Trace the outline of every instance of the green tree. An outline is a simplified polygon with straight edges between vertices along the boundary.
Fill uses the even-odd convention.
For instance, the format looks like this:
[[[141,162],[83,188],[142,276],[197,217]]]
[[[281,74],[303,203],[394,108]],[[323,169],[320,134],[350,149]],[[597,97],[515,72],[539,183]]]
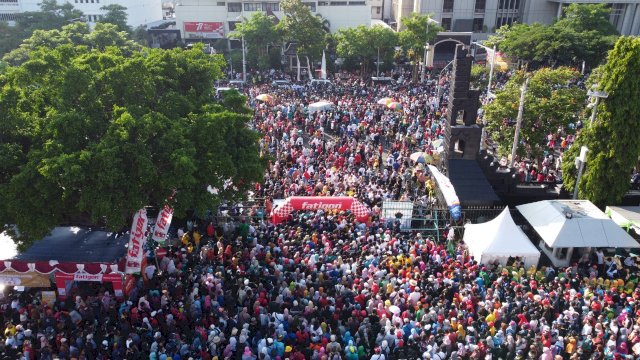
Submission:
[[[236,29],[229,34],[229,38],[240,39],[244,37],[246,49],[246,55],[249,65],[253,66],[257,66],[262,69],[268,69],[271,65],[269,55],[269,48],[273,48],[276,45],[280,45],[282,37],[276,26],[276,20],[274,16],[259,12],[254,12],[251,17],[236,25]]]
[[[609,21],[610,11],[605,4],[572,4],[565,8],[565,17],[551,25],[535,24],[515,24],[511,26],[506,25],[497,30],[497,34],[488,40],[487,45],[497,44],[500,50],[511,56],[535,65],[540,64],[548,66],[569,65],[578,65],[584,60],[588,66],[597,65],[605,59],[607,51],[612,48],[618,33]]]
[[[296,43],[297,52],[302,55],[306,55],[313,59],[319,59],[326,44],[324,43],[325,37],[325,33],[322,19],[313,15],[309,7],[299,0],[284,0],[280,2],[281,11],[285,14],[276,27],[282,32],[284,39]]]
[[[489,68],[485,65],[473,64],[471,70],[470,78],[471,88],[484,89],[488,86]]]
[[[360,63],[362,76],[366,76],[371,62],[377,58],[378,50],[380,51],[380,58],[389,61],[393,56],[394,47],[398,42],[397,34],[389,28],[382,26],[378,26],[368,27],[360,24],[360,26],[341,29],[337,32],[335,36],[337,43],[336,49],[337,55],[349,61],[354,61]]]
[[[585,98],[585,91],[574,85],[580,74],[575,71],[565,67],[555,69],[543,68],[527,75],[523,72],[516,73],[506,84],[503,90],[497,93],[495,100],[485,107],[484,117],[487,122],[487,129],[489,134],[498,147],[498,154],[506,156],[510,154],[513,141],[521,88],[526,76],[531,76],[526,96],[520,138],[522,143],[518,148],[518,156],[539,159],[546,148],[546,138],[547,134],[557,131],[558,127],[568,127],[582,110]]]
[[[444,29],[432,20],[432,14],[424,14],[412,13],[407,17],[402,17],[402,25],[403,29],[398,34],[400,44],[406,53],[408,58],[412,60],[414,64],[413,79],[417,81],[419,63],[424,61],[424,48],[427,42],[432,44],[438,33]]]
[[[223,59],[220,55],[211,56],[204,53],[201,45],[189,50],[144,49],[127,52],[105,43],[117,44],[122,34],[111,24],[97,24],[113,30],[110,34],[118,38],[106,41],[107,32],[96,37],[95,32],[84,35],[83,44],[65,43],[30,47],[26,61],[16,66],[9,66],[0,77],[0,174],[0,221],[17,225],[23,235],[18,241],[23,248],[60,223],[73,223],[88,218],[94,223],[116,229],[126,226],[134,211],[146,205],[159,206],[176,189],[175,208],[178,215],[189,209],[203,211],[212,207],[221,199],[238,197],[260,179],[265,164],[259,157],[256,133],[245,127],[251,112],[243,106],[244,99],[234,94],[218,103],[212,102],[214,81],[222,76]],[[219,191],[214,195],[206,190],[210,186]]]
[[[127,21],[128,16],[126,12],[127,8],[124,6],[117,4],[110,4],[101,7],[100,9],[106,12],[101,18],[100,22],[105,23],[109,23],[113,24],[117,26],[118,31],[123,31],[129,33],[131,32],[131,28],[128,26]]]
[[[640,76],[640,38],[632,37],[621,37],[616,43],[614,48],[608,55],[607,62],[592,74],[592,82],[597,83],[598,88],[608,94],[608,98],[601,100],[594,123],[587,123],[574,144],[565,154],[563,168],[564,187],[570,191],[574,190],[576,174],[573,159],[579,154],[581,146],[589,148],[585,170],[579,186],[578,194],[580,198],[586,198],[600,206],[618,204],[629,189],[629,174],[637,163],[640,152],[640,104],[635,100],[640,92],[640,84],[637,80]]]
[[[70,3],[66,2],[62,5],[58,4],[56,0],[43,0],[40,6],[41,10],[36,12],[26,12],[18,14],[15,22],[15,26],[10,26],[5,22],[0,22],[0,56],[10,52],[21,44],[23,40],[29,38],[35,30],[43,30],[58,29],[67,24],[74,21],[82,21],[83,13],[79,10],[75,9]]]

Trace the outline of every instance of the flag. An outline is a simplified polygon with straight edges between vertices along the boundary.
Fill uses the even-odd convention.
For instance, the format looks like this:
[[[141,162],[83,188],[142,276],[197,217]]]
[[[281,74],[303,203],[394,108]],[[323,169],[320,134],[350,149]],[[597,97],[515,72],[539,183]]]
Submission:
[[[321,65],[321,78],[325,80],[327,79],[326,59],[325,51],[323,50],[322,60]]]
[[[140,209],[134,217],[130,233],[130,239],[127,251],[126,269],[125,274],[141,273],[141,269],[144,252],[144,246],[146,238],[146,232],[148,221],[147,215],[145,209]]]
[[[309,75],[309,79],[312,80],[313,80],[313,75],[310,68],[310,61],[308,56],[306,56],[307,62],[307,70]]]
[[[507,61],[504,57],[503,53],[497,52],[499,51],[494,51],[490,49],[487,49],[487,56],[486,67],[490,67],[492,62],[495,61],[494,66],[494,69],[500,71],[507,71],[509,66],[508,62]],[[494,59],[495,56],[495,60]]]
[[[153,236],[153,240],[161,244],[165,242],[166,238],[172,218],[173,214],[173,209],[169,205],[165,205],[159,213],[154,227]]]

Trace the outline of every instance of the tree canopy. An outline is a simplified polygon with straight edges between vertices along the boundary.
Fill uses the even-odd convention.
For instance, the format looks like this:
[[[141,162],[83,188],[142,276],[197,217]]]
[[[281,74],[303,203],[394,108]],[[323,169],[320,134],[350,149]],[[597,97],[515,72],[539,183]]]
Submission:
[[[27,46],[25,59],[17,65],[7,67],[0,76],[0,182],[0,221],[18,226],[22,235],[18,243],[23,247],[61,223],[73,223],[83,218],[115,230],[126,226],[133,213],[143,206],[160,206],[175,189],[175,211],[183,214],[189,209],[200,211],[211,208],[221,199],[239,196],[261,179],[264,163],[259,156],[256,133],[244,126],[250,117],[239,94],[231,94],[219,103],[213,101],[213,82],[222,75],[223,58],[205,54],[201,46],[186,50],[141,49],[111,46],[124,40],[113,24],[98,24],[93,33],[83,24],[67,25],[63,31],[74,31],[78,39],[38,44],[34,40]],[[59,37],[56,29],[37,35],[43,38]],[[207,191],[208,186],[218,190],[215,195]]]
[[[520,137],[522,143],[518,148],[518,155],[522,157],[538,158],[543,154],[547,142],[545,141],[547,134],[557,131],[558,127],[566,127],[571,123],[576,121],[576,117],[582,110],[585,98],[585,91],[574,85],[580,74],[575,71],[565,67],[555,69],[543,68],[529,74],[518,72],[512,76],[503,89],[497,93],[496,99],[485,107],[484,117],[487,122],[487,129],[492,139],[498,146],[498,153],[505,156],[510,154],[513,141],[521,88],[526,76],[530,76],[530,81],[526,95]]]
[[[279,4],[284,16],[278,24],[277,27],[282,33],[285,40],[295,42],[299,54],[308,56],[313,59],[319,59],[325,46],[325,28],[326,24],[321,17],[314,16],[309,7],[300,0],[282,0]]]
[[[124,6],[117,4],[110,4],[101,7],[100,9],[106,12],[101,18],[100,22],[113,24],[117,26],[118,31],[131,32],[131,28],[128,26],[127,21],[128,16],[126,12],[127,8]]]
[[[606,92],[608,97],[601,100],[597,109],[596,120],[592,123],[587,123],[577,140],[564,155],[563,171],[564,187],[570,191],[574,189],[576,178],[576,171],[572,160],[579,154],[581,146],[586,146],[589,150],[584,174],[580,183],[578,193],[580,198],[586,198],[600,206],[618,204],[629,189],[630,172],[637,163],[640,152],[640,104],[636,100],[640,91],[640,82],[636,79],[640,78],[640,37],[621,37],[609,54],[606,62],[592,74],[591,82],[596,84],[596,89]]]
[[[361,26],[341,29],[336,33],[335,38],[337,42],[337,48],[336,46],[337,55],[348,60],[355,59],[362,63],[362,68],[365,73],[370,61],[376,58],[380,49],[380,59],[390,64],[392,62],[394,47],[397,43],[397,34],[392,30],[383,26],[375,26],[371,27],[360,25]]]
[[[588,66],[599,65],[606,57],[606,52],[612,48],[618,34],[615,28],[609,21],[610,9],[604,4],[573,4],[565,7],[565,17],[551,25],[535,24],[515,24],[511,26],[506,25],[497,30],[497,35],[490,37],[487,44],[496,44],[500,50],[511,56],[530,63],[538,63],[546,66],[567,65],[576,65],[584,60]]]
[[[249,19],[246,19],[242,22],[237,24],[235,30],[229,34],[229,38],[240,39],[244,37],[246,48],[246,57],[250,65],[257,66],[262,69],[268,69],[271,65],[269,59],[270,47],[275,49],[274,45],[279,45],[282,39],[281,33],[276,27],[276,18],[272,15],[268,15],[262,12],[254,12]],[[278,55],[278,62],[280,60]]]
[[[432,14],[424,14],[412,13],[408,16],[402,18],[402,23],[403,29],[398,34],[398,39],[400,44],[407,55],[414,63],[413,80],[417,79],[418,60],[424,63],[424,47],[428,41],[432,44],[438,33],[444,29],[432,20]]]

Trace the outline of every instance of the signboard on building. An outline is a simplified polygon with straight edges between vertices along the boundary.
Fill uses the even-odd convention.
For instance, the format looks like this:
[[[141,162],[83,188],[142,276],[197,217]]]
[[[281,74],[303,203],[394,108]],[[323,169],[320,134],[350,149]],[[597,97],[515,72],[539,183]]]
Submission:
[[[184,36],[185,39],[219,39],[224,37],[224,22],[183,22]]]

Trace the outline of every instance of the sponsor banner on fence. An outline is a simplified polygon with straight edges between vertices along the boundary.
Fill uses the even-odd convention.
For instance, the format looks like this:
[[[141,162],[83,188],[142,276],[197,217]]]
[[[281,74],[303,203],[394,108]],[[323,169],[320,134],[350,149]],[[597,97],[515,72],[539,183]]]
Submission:
[[[166,239],[172,219],[173,214],[173,210],[169,205],[165,205],[158,215],[155,225],[153,235],[153,240],[159,243],[164,243]]]
[[[145,209],[140,209],[134,217],[130,234],[130,239],[127,252],[126,268],[125,273],[129,274],[141,272],[141,266],[144,253],[143,247],[145,243],[146,239],[145,235],[148,221],[146,211]]]

